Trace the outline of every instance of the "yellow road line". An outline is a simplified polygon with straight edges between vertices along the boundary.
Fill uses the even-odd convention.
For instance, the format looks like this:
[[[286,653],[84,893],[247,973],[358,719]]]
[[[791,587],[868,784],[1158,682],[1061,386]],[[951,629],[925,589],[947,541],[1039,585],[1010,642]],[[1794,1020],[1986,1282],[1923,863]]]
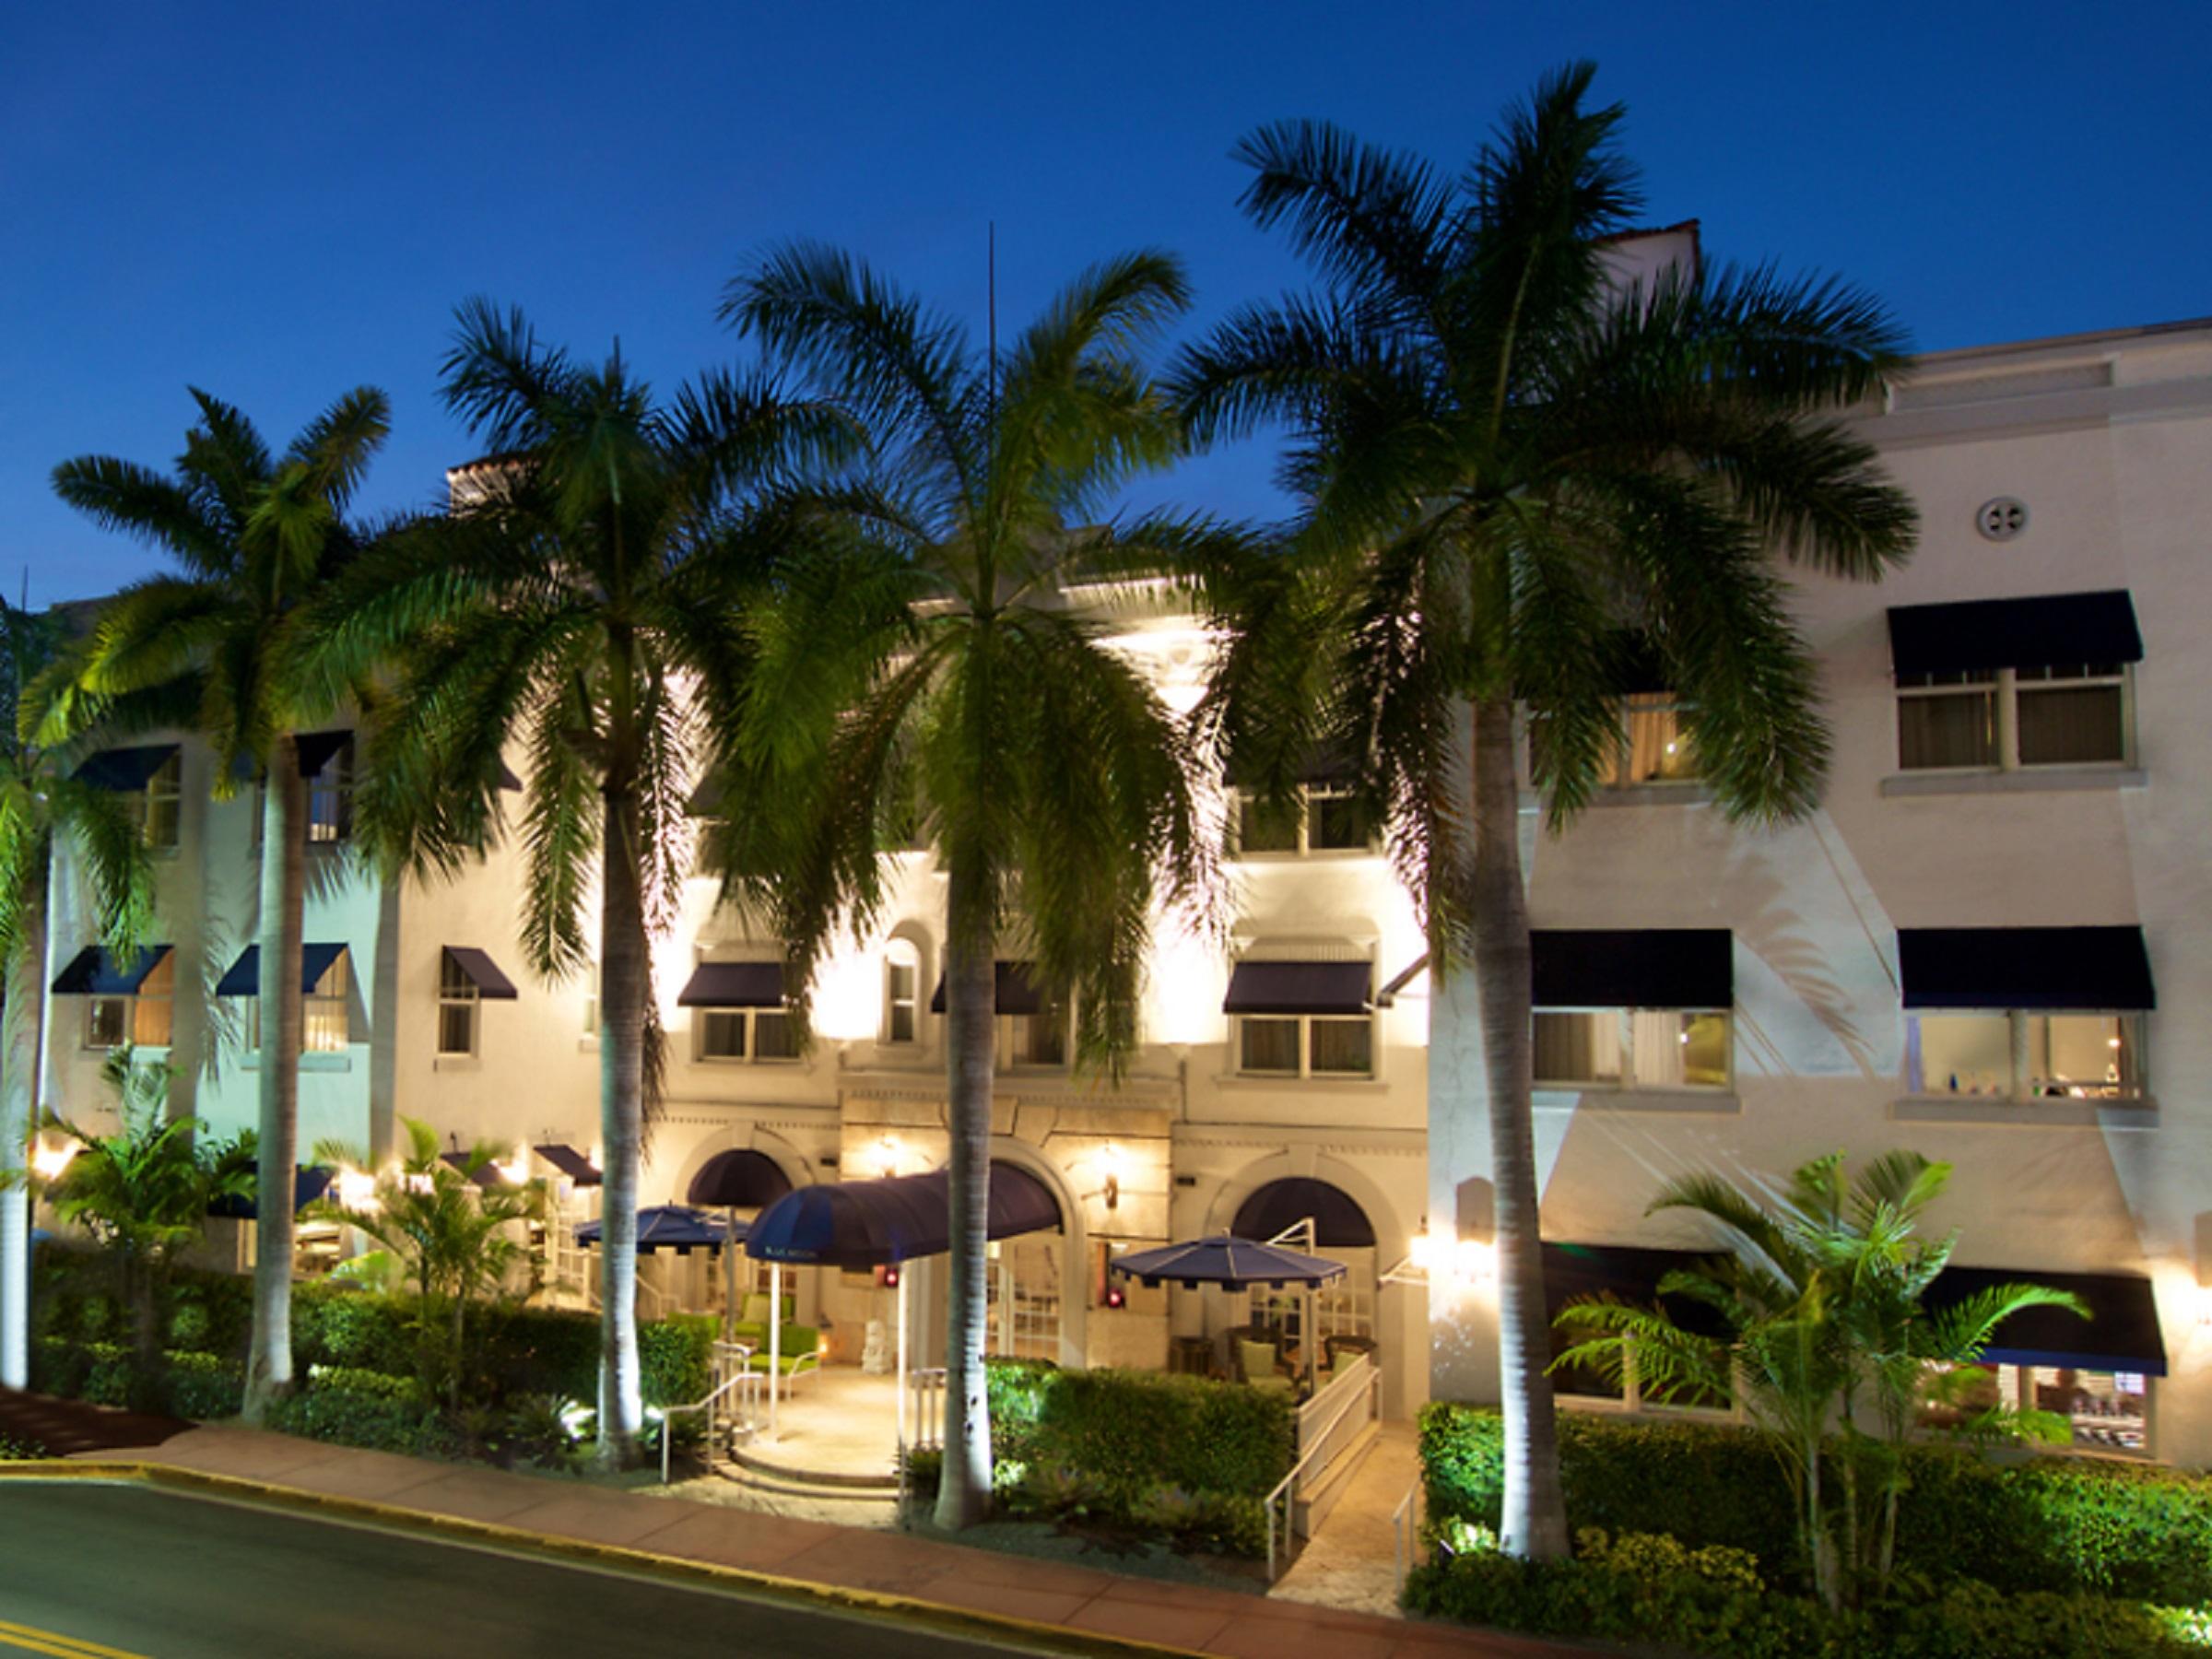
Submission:
[[[30,1626],[0,1619],[0,1644],[66,1659],[146,1659],[143,1655]]]

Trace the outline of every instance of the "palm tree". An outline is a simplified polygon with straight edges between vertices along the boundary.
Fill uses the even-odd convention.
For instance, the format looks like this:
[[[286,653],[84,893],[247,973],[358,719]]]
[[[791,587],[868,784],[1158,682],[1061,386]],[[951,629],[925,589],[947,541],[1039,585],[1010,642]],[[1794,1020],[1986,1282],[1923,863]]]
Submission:
[[[368,776],[357,807],[362,841],[392,870],[451,877],[468,867],[499,835],[502,747],[516,740],[528,756],[521,832],[528,879],[521,944],[535,971],[552,980],[571,977],[592,961],[591,900],[596,885],[604,1203],[600,1456],[617,1466],[634,1461],[642,1412],[635,1319],[635,1220],[643,1133],[661,1075],[660,1034],[650,982],[649,940],[671,924],[691,848],[686,807],[706,725],[733,719],[748,662],[735,619],[757,571],[756,544],[738,532],[730,510],[755,483],[842,454],[847,428],[829,410],[779,399],[769,382],[711,373],[660,405],[617,354],[594,369],[540,341],[522,315],[476,300],[464,305],[443,371],[444,400],[498,455],[461,473],[454,511],[391,535],[319,614],[333,670],[353,674],[390,663],[398,692],[371,734]]]
[[[427,1391],[444,1394],[449,1409],[458,1413],[466,1369],[466,1315],[470,1303],[497,1295],[512,1269],[528,1259],[526,1248],[513,1237],[516,1225],[544,1218],[543,1183],[481,1182],[480,1173],[499,1161],[505,1147],[479,1140],[456,1166],[441,1154],[435,1132],[420,1119],[402,1118],[409,1143],[401,1161],[379,1178],[372,1194],[363,1205],[348,1206],[340,1198],[319,1199],[307,1213],[357,1228],[385,1248],[413,1282],[418,1300],[418,1368]],[[359,1168],[367,1161],[357,1148],[318,1146],[317,1159],[326,1165]]]
[[[1279,794],[1301,748],[1318,743],[1344,758],[1423,914],[1439,992],[1431,1006],[1431,1146],[1463,1145],[1487,1118],[1495,1213],[1502,1402],[1507,1430],[1504,1547],[1536,1558],[1563,1554],[1530,1105],[1532,1048],[1529,919],[1517,836],[1516,704],[1525,712],[1533,777],[1555,832],[1588,801],[1622,741],[1621,668],[1640,638],[1688,706],[1682,718],[1713,795],[1731,817],[1772,822],[1815,804],[1829,751],[1813,669],[1771,553],[1829,576],[1872,580],[1911,550],[1915,514],[1835,412],[1878,391],[1902,366],[1900,335],[1874,300],[1852,288],[1757,273],[1677,268],[1623,292],[1607,273],[1613,241],[1640,206],[1634,175],[1615,144],[1623,111],[1584,105],[1593,68],[1580,64],[1547,77],[1455,180],[1318,123],[1267,126],[1237,151],[1256,171],[1241,204],[1261,227],[1282,226],[1326,283],[1323,295],[1243,308],[1181,359],[1175,380],[1198,437],[1235,436],[1277,420],[1294,434],[1285,477],[1307,507],[1296,560],[1217,582],[1212,603],[1237,629],[1217,686],[1230,746]],[[1432,1203],[1453,1215],[1452,1180],[1437,1172]],[[1471,1056],[1457,1083],[1445,1056]]]
[[[37,684],[54,673],[65,653],[61,618],[30,613],[0,602],[0,973],[5,975],[5,1048],[0,1059],[0,1388],[29,1386],[29,1205],[26,1161],[44,1057],[49,905],[57,848],[67,845],[89,887],[101,942],[119,959],[135,958],[151,922],[153,873],[142,826],[118,794],[75,777],[65,757],[36,735]]]
[[[789,507],[782,579],[756,628],[760,656],[744,726],[717,759],[743,811],[723,820],[713,854],[739,892],[774,916],[800,987],[839,931],[867,932],[886,898],[880,853],[924,837],[946,877],[950,1239],[947,1389],[952,1405],[937,1521],[957,1528],[982,1518],[992,1489],[983,1368],[986,1206],[994,1047],[994,962],[1002,935],[1019,936],[1048,994],[1073,994],[1077,1063],[1116,1072],[1134,1044],[1142,958],[1156,905],[1201,900],[1211,866],[1192,790],[1191,738],[1134,665],[1066,606],[1068,585],[1150,555],[1230,538],[1194,523],[1155,520],[1114,529],[1095,523],[1120,484],[1182,453],[1181,424],[1141,370],[1138,348],[1189,303],[1181,265],[1160,253],[1136,253],[1098,265],[1066,288],[1001,359],[847,255],[804,244],[781,250],[729,285],[724,316],[853,413],[870,433],[874,465],[861,482]]]
[[[245,1394],[245,1417],[254,1422],[292,1385],[290,1323],[299,1060],[303,1040],[302,932],[306,873],[307,795],[297,738],[360,690],[321,672],[312,658],[312,634],[302,623],[304,605],[359,551],[366,537],[344,514],[390,427],[384,394],[364,386],[343,394],[277,456],[241,411],[194,388],[199,414],[171,477],[119,458],[83,457],[62,463],[53,476],[57,494],[105,527],[136,536],[169,553],[182,571],[135,583],[110,600],[99,618],[80,675],[81,702],[63,712],[127,729],[165,726],[194,731],[214,749],[216,790],[228,794],[241,764],[263,786],[259,896],[259,1187],[253,1316]]]
[[[225,1197],[242,1197],[253,1190],[253,1172],[233,1147],[206,1136],[198,1119],[169,1116],[166,1106],[171,1073],[166,1064],[136,1062],[128,1048],[112,1051],[103,1065],[103,1078],[117,1094],[120,1129],[104,1137],[62,1124],[78,1147],[48,1193],[59,1218],[84,1226],[109,1253],[120,1275],[123,1302],[131,1311],[135,1353],[132,1383],[135,1405],[159,1403],[168,1288],[177,1258],[204,1236],[210,1206]]]
[[[1705,1174],[1669,1182],[1646,1212],[1686,1211],[1706,1218],[1722,1235],[1729,1254],[1663,1278],[1659,1292],[1691,1299],[1717,1316],[1717,1333],[1685,1330],[1662,1305],[1645,1308],[1602,1298],[1580,1298],[1561,1312],[1557,1323],[1583,1335],[1554,1365],[1589,1365],[1618,1382],[1631,1369],[1648,1398],[1741,1399],[1752,1421],[1775,1445],[1791,1483],[1802,1550],[1820,1596],[1833,1608],[1885,1594],[1893,1567],[1899,1500],[1907,1484],[1903,1451],[1934,1378],[1977,1363],[2002,1322],[2024,1309],[2052,1305],[2088,1314],[2072,1294],[2030,1284],[1996,1284],[1943,1306],[1928,1301],[1958,1241],[1919,1236],[1926,1209],[1947,1186],[1952,1166],[1894,1151],[1848,1178],[1840,1153],[1806,1162],[1772,1195]],[[1978,1439],[2067,1438],[2065,1419],[1998,1406],[1983,1410],[1970,1427]],[[1824,1491],[1824,1474],[1835,1469],[1842,1490]]]

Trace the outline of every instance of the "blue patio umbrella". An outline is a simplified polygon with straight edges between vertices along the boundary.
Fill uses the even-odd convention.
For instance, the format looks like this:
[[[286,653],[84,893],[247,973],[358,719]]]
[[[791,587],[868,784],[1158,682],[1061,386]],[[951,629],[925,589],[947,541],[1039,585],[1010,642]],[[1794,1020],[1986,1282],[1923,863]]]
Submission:
[[[1109,1271],[1155,1288],[1171,1279],[1190,1288],[1211,1283],[1237,1292],[1258,1285],[1276,1289],[1296,1287],[1308,1293],[1302,1341],[1309,1388],[1316,1377],[1318,1346],[1312,1338],[1313,1327],[1312,1295],[1317,1287],[1346,1276],[1346,1265],[1322,1257],[1225,1233],[1112,1257]]]
[[[746,1231],[745,1223],[733,1223],[703,1210],[682,1206],[662,1206],[639,1210],[637,1249],[642,1254],[668,1249],[684,1255],[698,1248],[718,1253],[734,1240],[742,1241]],[[595,1220],[579,1225],[575,1236],[580,1245],[596,1245],[602,1241],[603,1223]]]

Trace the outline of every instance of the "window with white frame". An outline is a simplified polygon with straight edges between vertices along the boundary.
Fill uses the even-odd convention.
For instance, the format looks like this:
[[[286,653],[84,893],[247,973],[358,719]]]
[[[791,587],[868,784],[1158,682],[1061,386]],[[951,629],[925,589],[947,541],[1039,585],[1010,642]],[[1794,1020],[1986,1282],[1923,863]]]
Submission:
[[[2068,1428],[2067,1446],[2074,1451],[2137,1456],[2148,1454],[2148,1376],[2137,1373],[1990,1363],[1931,1371],[1919,1406],[1919,1423],[1925,1429],[1953,1431],[1968,1430],[1981,1414],[1997,1408],[2042,1411],[2062,1419]]]
[[[449,954],[441,952],[438,1020],[437,1054],[443,1056],[465,1056],[477,1053],[481,1004],[478,987],[458,962]]]
[[[1238,1018],[1238,1069],[1243,1076],[1294,1077],[1371,1077],[1375,1069],[1372,1015],[1247,1015]]]
[[[140,981],[135,994],[90,997],[88,1004],[85,1047],[95,1051],[126,1046],[168,1048],[172,1042],[175,977],[175,956],[166,951]]]
[[[302,1053],[344,1053],[350,1042],[350,975],[347,957],[341,952],[324,969],[302,997]],[[248,1048],[261,1048],[263,1007],[257,994],[250,1001],[246,1023]]]
[[[884,964],[884,1005],[882,1040],[886,1044],[909,1045],[918,1043],[921,1036],[919,987],[922,972],[919,950],[911,940],[893,938],[886,947]]]
[[[1347,788],[1318,783],[1300,786],[1290,802],[1279,806],[1245,790],[1237,795],[1236,844],[1238,855],[1270,854],[1299,855],[1327,852],[1367,852],[1374,841],[1373,825]]]
[[[355,744],[349,736],[307,782],[307,840],[310,845],[333,845],[350,840],[355,781]]]
[[[182,806],[182,752],[172,750],[148,779],[142,793],[134,799],[134,814],[141,825],[147,847],[159,851],[173,851],[180,842]]]
[[[1630,1008],[1546,1009],[1534,1014],[1534,1077],[1538,1084],[1585,1088],[1727,1088],[1731,1082],[1731,1020],[1727,1011]]]
[[[1623,700],[1624,739],[1602,782],[1610,787],[1624,787],[1695,782],[1699,775],[1682,717],[1684,703],[1672,692],[1634,693]]]
[[[1003,1015],[1001,1052],[1008,1067],[1055,1068],[1067,1066],[1072,1046],[1072,1007],[1066,998],[1039,989],[1036,1012]]]
[[[2044,767],[2126,764],[2133,757],[2130,670],[2125,663],[2085,663],[1998,669],[1933,670],[1897,675],[1899,762],[1903,771],[1980,770],[2013,771]]]
[[[1908,1015],[1907,1088],[1914,1095],[1974,1096],[2019,1100],[2037,1098],[2136,1099],[2146,1093],[2141,1014],[2127,1012],[2060,1012],[1973,1009],[1955,1011],[1917,1011]]]
[[[703,1060],[768,1063],[793,1061],[799,1057],[787,1013],[777,1007],[717,1007],[700,1009],[695,1018],[700,1058]]]

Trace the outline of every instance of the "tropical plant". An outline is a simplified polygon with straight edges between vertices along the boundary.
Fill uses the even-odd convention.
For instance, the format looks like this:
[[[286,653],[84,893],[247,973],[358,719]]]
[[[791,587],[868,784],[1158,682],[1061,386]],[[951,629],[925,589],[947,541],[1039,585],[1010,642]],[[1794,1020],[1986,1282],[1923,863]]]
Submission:
[[[743,897],[772,915],[800,987],[841,931],[865,937],[882,912],[887,849],[927,843],[945,877],[951,1265],[947,1346],[948,1432],[937,1520],[957,1528],[982,1517],[993,1489],[983,1349],[986,1200],[994,1049],[994,962],[1004,943],[1030,960],[1048,1011],[1072,994],[1077,1063],[1113,1075],[1134,1043],[1143,950],[1158,907],[1203,901],[1213,865],[1194,791],[1190,734],[1100,626],[1070,612],[1068,588],[1115,570],[1235,539],[1198,522],[1154,518],[1112,526],[1099,520],[1124,482],[1182,453],[1181,424],[1138,361],[1144,344],[1189,303],[1182,268],[1165,254],[1139,253],[1097,265],[1067,288],[1002,357],[843,253],[794,244],[731,282],[724,318],[854,415],[870,434],[872,465],[847,488],[786,503],[781,581],[755,620],[759,660],[742,726],[716,757],[737,810],[721,819],[710,853]]]
[[[6,977],[0,1045],[0,1388],[29,1386],[29,1194],[26,1161],[44,1056],[48,918],[57,848],[65,847],[88,885],[101,944],[121,961],[134,959],[151,922],[153,874],[142,826],[119,794],[74,777],[69,757],[41,742],[34,728],[32,687],[54,672],[64,654],[62,621],[54,614],[37,615],[0,602],[0,974]]]
[[[112,1051],[102,1066],[103,1079],[116,1094],[120,1129],[107,1136],[59,1123],[78,1149],[46,1191],[58,1219],[83,1226],[108,1254],[119,1277],[121,1299],[131,1313],[135,1354],[131,1387],[136,1405],[159,1405],[170,1282],[178,1258],[204,1237],[209,1207],[222,1198],[251,1196],[255,1184],[250,1150],[211,1138],[194,1117],[170,1117],[165,1107],[171,1073],[164,1062],[138,1060],[128,1047]]]
[[[1270,125],[1243,139],[1237,155],[1256,171],[1241,205],[1262,228],[1283,227],[1325,283],[1324,295],[1244,308],[1181,358],[1173,379],[1197,437],[1212,441],[1280,422],[1294,435],[1284,476],[1306,509],[1292,558],[1198,571],[1206,603],[1228,631],[1213,699],[1230,752],[1263,793],[1280,802],[1316,747],[1339,762],[1421,909],[1438,991],[1431,1003],[1431,1144],[1488,1148],[1495,1204],[1501,1391],[1512,1471],[1501,1536],[1510,1553],[1553,1557],[1568,1547],[1549,1383],[1531,1112],[1532,1027],[1529,915],[1518,841],[1517,712],[1525,717],[1531,772],[1555,832],[1587,802],[1623,743],[1622,668],[1646,651],[1684,701],[1683,724],[1712,795],[1730,817],[1765,822],[1799,816],[1816,802],[1829,748],[1812,665],[1771,554],[1826,575],[1871,580],[1908,554],[1915,531],[1912,506],[1837,416],[1901,370],[1901,335],[1871,297],[1837,284],[1686,265],[1627,284],[1615,262],[1641,196],[1616,141],[1623,110],[1585,105],[1593,67],[1580,64],[1547,77],[1455,180],[1316,123]]]
[[[530,1253],[516,1230],[545,1216],[543,1183],[482,1180],[507,1149],[481,1140],[453,1163],[441,1154],[434,1129],[421,1120],[401,1118],[408,1147],[399,1162],[381,1175],[368,1202],[349,1206],[342,1195],[316,1200],[304,1213],[358,1229],[390,1252],[416,1294],[417,1368],[427,1393],[445,1395],[449,1410],[458,1411],[467,1366],[466,1323],[470,1304],[497,1297]],[[316,1147],[317,1161],[332,1168],[360,1168],[368,1161],[357,1148],[326,1145]]]
[[[1802,1549],[1820,1597],[1832,1608],[1879,1599],[1891,1583],[1907,1445],[1924,1402],[1947,1372],[1976,1363],[2000,1324],[2018,1311],[2044,1305],[2088,1312],[2072,1294],[2027,1283],[1991,1286],[1956,1301],[1931,1305],[1930,1293],[1954,1252],[1958,1235],[1922,1237],[1924,1211],[1947,1185],[1952,1168],[1901,1150],[1882,1156],[1849,1178],[1841,1153],[1810,1160],[1771,1194],[1708,1174],[1688,1176],[1666,1185],[1646,1212],[1691,1211],[1716,1225],[1731,1254],[1663,1277],[1660,1295],[1681,1295],[1712,1312],[1717,1330],[1686,1329],[1663,1304],[1644,1308],[1605,1298],[1580,1298],[1559,1312],[1558,1324],[1583,1335],[1554,1366],[1590,1365],[1616,1382],[1632,1371],[1645,1398],[1736,1398],[1772,1446],[1789,1479]],[[2049,1414],[1988,1406],[1970,1425],[1979,1439],[2066,1439],[2067,1426]]]
[[[74,694],[58,698],[49,717],[56,728],[179,729],[197,733],[213,749],[216,793],[229,794],[242,769],[263,785],[258,959],[261,1020],[257,1135],[260,1158],[253,1329],[247,1372],[246,1418],[256,1422],[293,1382],[289,1322],[300,1053],[303,1045],[302,936],[309,804],[298,737],[364,691],[323,671],[303,618],[305,604],[356,555],[367,537],[344,513],[390,428],[383,393],[365,386],[344,394],[276,455],[242,412],[194,388],[199,414],[171,477],[119,458],[81,456],[54,469],[56,493],[103,526],[135,535],[168,552],[182,570],[128,586],[100,610]]]
[[[849,429],[830,410],[781,398],[769,381],[711,372],[660,404],[618,355],[594,369],[540,341],[520,312],[465,302],[442,373],[446,405],[499,454],[457,475],[453,511],[390,535],[317,614],[334,672],[392,674],[391,717],[375,723],[357,818],[361,841],[390,871],[453,877],[500,837],[503,747],[515,742],[526,757],[520,832],[527,877],[521,944],[535,972],[563,980],[597,959],[604,1182],[600,1456],[618,1466],[634,1462],[641,1417],[634,1282],[639,1168],[649,1108],[658,1099],[662,1048],[651,990],[648,941],[670,926],[692,849],[687,810],[707,726],[734,719],[748,661],[735,620],[759,573],[759,545],[742,534],[734,510],[758,484],[843,454]]]

